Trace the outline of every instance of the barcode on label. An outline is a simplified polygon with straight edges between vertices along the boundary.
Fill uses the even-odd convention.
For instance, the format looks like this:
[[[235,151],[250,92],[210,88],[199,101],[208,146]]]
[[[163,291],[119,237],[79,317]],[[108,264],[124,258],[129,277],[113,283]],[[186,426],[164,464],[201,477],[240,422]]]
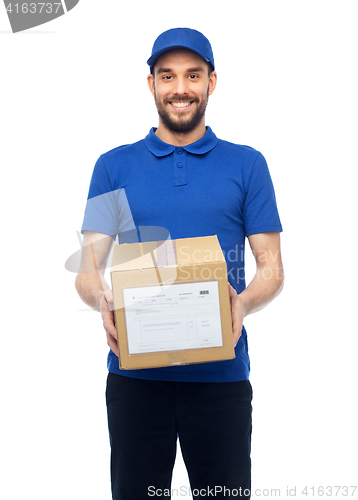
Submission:
[[[203,290],[199,292],[201,293],[199,294],[209,294],[209,291],[207,290]]]

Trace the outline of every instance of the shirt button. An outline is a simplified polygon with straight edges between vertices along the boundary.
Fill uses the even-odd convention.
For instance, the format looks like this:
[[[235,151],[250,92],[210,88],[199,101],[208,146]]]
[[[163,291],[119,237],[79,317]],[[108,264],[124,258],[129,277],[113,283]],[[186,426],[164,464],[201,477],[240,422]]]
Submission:
[[[177,149],[177,153],[180,154],[182,154],[182,149]]]
[[[181,163],[177,163],[177,167],[180,168],[182,168],[182,164]]]

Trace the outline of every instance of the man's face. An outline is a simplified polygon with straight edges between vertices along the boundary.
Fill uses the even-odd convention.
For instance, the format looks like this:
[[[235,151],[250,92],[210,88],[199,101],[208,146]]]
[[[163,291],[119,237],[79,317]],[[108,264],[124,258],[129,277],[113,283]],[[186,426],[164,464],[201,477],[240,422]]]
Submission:
[[[191,51],[179,49],[168,52],[159,57],[155,64],[154,71],[154,77],[148,76],[148,82],[154,98],[158,113],[165,127],[173,132],[186,133],[194,129],[204,118],[205,111],[208,101],[208,96],[214,91],[216,80],[216,73],[214,72],[209,76],[208,64],[197,54]]]

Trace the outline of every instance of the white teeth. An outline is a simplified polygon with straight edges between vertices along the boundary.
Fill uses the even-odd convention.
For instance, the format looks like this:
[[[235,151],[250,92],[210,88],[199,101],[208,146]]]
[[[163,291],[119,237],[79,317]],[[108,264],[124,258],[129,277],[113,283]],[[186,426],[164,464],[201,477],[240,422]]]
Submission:
[[[190,102],[183,102],[173,103],[174,102],[170,103],[175,107],[179,108],[183,108],[188,106],[189,104],[190,106]]]

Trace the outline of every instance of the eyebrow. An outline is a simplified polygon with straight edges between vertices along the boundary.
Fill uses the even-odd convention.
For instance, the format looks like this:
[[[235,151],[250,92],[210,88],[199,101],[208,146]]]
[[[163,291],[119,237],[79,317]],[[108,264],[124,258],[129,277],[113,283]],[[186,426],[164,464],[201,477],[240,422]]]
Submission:
[[[205,71],[204,68],[200,67],[194,67],[193,68],[189,68],[185,71],[188,73],[195,72],[203,72]],[[170,68],[161,67],[157,69],[157,74],[168,73],[172,72],[173,70]]]
[[[169,68],[168,68],[160,67],[162,68],[158,68],[157,73],[158,74],[170,72],[173,71]]]
[[[192,67],[194,68],[190,68],[186,71],[189,72],[203,72],[205,71],[204,68],[200,67]]]

